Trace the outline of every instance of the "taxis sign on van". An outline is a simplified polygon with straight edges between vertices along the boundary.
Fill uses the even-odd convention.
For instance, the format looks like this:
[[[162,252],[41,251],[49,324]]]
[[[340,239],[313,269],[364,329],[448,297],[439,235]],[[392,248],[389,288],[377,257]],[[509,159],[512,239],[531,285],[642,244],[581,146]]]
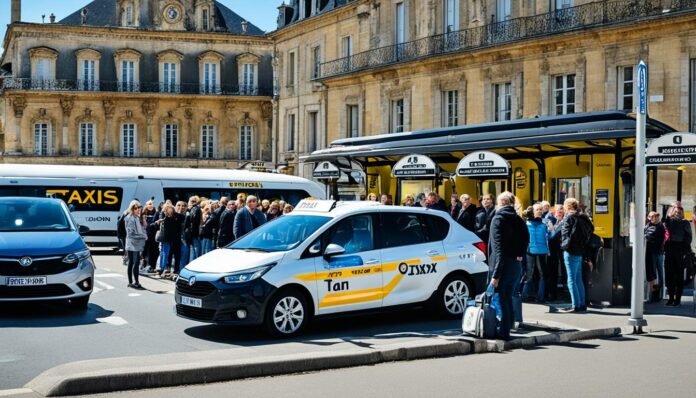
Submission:
[[[230,182],[229,185],[232,188],[263,188],[263,183],[259,182]]]
[[[120,207],[122,195],[122,189],[118,187],[104,187],[100,188],[90,187],[51,187],[46,189],[45,196],[61,199],[77,211],[120,211]]]

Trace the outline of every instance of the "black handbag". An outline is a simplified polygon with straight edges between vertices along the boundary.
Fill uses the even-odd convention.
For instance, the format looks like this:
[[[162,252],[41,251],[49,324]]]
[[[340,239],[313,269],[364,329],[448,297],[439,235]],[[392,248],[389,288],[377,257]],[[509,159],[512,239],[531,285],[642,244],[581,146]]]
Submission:
[[[696,255],[689,249],[688,252],[684,254],[683,260],[684,270],[684,285],[690,284],[693,279],[696,272]]]

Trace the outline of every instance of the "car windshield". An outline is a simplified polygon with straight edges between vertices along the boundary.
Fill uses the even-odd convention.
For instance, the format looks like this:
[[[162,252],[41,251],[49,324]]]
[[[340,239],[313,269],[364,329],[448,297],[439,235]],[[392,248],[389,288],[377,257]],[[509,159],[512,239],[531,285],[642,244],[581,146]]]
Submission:
[[[331,219],[330,217],[301,215],[293,216],[287,215],[264,224],[226,247],[232,249],[261,251],[266,252],[274,252],[291,250],[296,247]]]
[[[68,231],[72,230],[72,225],[68,219],[68,215],[62,204],[58,201],[54,201],[23,199],[9,199],[5,200],[0,200],[0,232],[26,232],[49,231]]]

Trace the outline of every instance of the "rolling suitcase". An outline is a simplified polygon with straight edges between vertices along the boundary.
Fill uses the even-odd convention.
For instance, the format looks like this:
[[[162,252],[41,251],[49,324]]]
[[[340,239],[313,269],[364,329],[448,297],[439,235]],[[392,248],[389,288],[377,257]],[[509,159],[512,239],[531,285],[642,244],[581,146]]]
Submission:
[[[490,304],[490,297],[483,294],[477,296],[474,305],[467,307],[464,312],[462,323],[462,329],[464,333],[480,338],[487,339],[494,339],[496,334],[496,330],[498,322],[495,309]]]

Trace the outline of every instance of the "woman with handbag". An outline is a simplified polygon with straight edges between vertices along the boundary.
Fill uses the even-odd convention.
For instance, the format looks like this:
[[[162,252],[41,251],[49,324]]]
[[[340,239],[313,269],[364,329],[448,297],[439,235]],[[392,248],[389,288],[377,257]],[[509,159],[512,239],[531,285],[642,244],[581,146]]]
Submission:
[[[165,204],[163,210],[164,216],[160,221],[160,228],[157,232],[156,236],[156,240],[161,243],[160,260],[160,267],[157,271],[158,276],[164,276],[167,272],[169,268],[171,260],[171,252],[173,247],[175,247],[176,240],[179,239],[178,233],[179,229],[177,218],[174,216],[175,210],[171,204]]]
[[[664,283],[664,275],[663,256],[665,237],[665,230],[664,226],[660,221],[660,215],[654,211],[649,213],[648,217],[648,221],[644,229],[645,240],[646,244],[645,262],[646,270],[646,279],[648,283],[649,301],[656,302],[660,300],[661,290]]]
[[[679,306],[681,303],[681,299],[684,283],[684,272],[687,265],[687,261],[691,262],[692,254],[691,250],[692,234],[690,222],[684,219],[684,211],[682,207],[675,204],[669,209],[665,223],[666,229],[669,235],[669,239],[665,245],[665,265],[666,281],[669,298],[666,306]]]
[[[145,247],[147,236],[141,217],[141,205],[137,200],[133,200],[129,205],[125,222],[126,236],[125,245],[125,249],[128,253],[128,287],[138,289],[142,288],[139,282],[139,272],[138,267],[141,254]]]

